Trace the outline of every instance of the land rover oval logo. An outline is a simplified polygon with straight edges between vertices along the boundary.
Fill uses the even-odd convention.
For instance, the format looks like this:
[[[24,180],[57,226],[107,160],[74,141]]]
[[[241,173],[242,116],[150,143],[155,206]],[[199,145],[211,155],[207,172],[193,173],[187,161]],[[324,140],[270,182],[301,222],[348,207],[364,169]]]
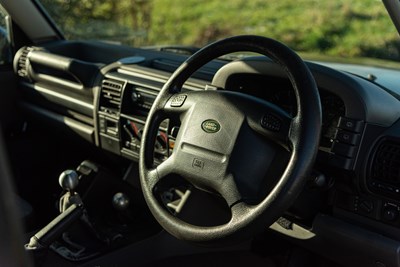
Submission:
[[[205,120],[201,125],[201,128],[207,133],[215,133],[219,131],[220,129],[220,125],[217,121],[210,119],[209,120]]]

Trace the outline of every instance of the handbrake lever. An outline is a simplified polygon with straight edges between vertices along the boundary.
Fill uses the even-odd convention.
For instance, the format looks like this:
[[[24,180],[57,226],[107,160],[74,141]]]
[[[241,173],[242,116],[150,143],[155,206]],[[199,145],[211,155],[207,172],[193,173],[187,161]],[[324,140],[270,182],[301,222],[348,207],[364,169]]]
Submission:
[[[60,214],[48,224],[38,232],[30,238],[29,243],[25,245],[25,250],[32,253],[34,260],[36,265],[39,265],[45,256],[47,252],[48,247],[62,235],[69,227],[69,226],[75,222],[83,215],[84,211],[83,205],[71,204],[64,212]]]
[[[34,235],[30,238],[30,242],[26,246],[27,249],[35,249],[46,248],[62,235],[68,228],[71,224],[75,222],[83,215],[84,209],[82,205],[73,204],[61,214],[60,214],[47,225]]]

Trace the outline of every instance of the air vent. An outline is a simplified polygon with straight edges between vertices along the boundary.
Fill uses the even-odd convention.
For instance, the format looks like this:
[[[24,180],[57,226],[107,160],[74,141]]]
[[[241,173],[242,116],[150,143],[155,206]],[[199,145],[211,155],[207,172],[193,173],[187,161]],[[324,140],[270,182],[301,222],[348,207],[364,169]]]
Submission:
[[[28,53],[35,49],[32,47],[24,47],[19,51],[21,51],[18,60],[16,68],[16,72],[19,76],[24,78],[28,78]]]
[[[396,143],[392,141],[383,141],[379,146],[376,152],[372,163],[371,172],[371,178],[376,181],[380,181],[392,184],[400,184],[400,143]]]
[[[104,79],[102,83],[101,89],[101,93],[100,106],[102,111],[110,112],[110,111],[114,113],[119,111],[121,106],[121,97],[123,88],[126,82],[122,81],[113,79]]]

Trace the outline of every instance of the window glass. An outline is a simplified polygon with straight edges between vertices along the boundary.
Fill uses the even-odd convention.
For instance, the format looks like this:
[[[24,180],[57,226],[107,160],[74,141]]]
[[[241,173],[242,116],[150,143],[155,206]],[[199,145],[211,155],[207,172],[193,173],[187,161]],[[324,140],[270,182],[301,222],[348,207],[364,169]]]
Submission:
[[[400,48],[398,35],[381,1],[373,0],[339,0],[331,1],[309,0],[281,0],[277,1],[255,0],[232,0],[228,1],[216,0],[87,0],[40,0],[56,23],[68,39],[94,39],[136,46],[151,46],[174,45],[200,47],[215,40],[234,35],[252,34],[270,37],[285,43],[294,50],[313,56],[326,56],[338,58],[376,58],[400,61]]]
[[[0,65],[3,65],[11,63],[12,61],[11,38],[11,36],[9,30],[11,24],[10,23],[10,18],[3,7],[0,4]]]

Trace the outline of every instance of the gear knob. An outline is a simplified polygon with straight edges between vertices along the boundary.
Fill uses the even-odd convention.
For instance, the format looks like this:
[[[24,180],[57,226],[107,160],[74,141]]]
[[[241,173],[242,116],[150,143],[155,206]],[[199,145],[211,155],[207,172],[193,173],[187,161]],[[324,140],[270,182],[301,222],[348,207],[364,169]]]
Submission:
[[[120,211],[126,210],[129,206],[130,204],[130,200],[128,196],[125,193],[119,192],[113,196],[112,203],[115,209],[119,210]]]
[[[62,172],[59,177],[59,183],[62,188],[67,191],[72,192],[77,186],[79,182],[79,178],[77,172],[74,170],[66,170]]]

